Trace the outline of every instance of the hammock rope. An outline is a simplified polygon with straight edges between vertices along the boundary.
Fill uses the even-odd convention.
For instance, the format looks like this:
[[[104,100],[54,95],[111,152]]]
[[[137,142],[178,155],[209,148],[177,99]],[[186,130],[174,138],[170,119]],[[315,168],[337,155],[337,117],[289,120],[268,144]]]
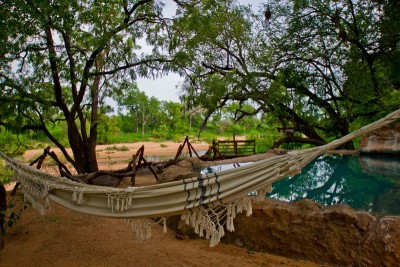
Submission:
[[[164,217],[181,214],[184,221],[191,225],[200,236],[210,239],[210,247],[218,244],[225,230],[234,231],[233,221],[237,213],[245,211],[248,216],[252,213],[251,202],[247,194],[256,191],[259,197],[263,197],[266,192],[270,192],[272,183],[288,176],[292,176],[300,172],[302,168],[320,155],[341,145],[357,137],[373,131],[391,123],[400,118],[400,109],[383,118],[354,132],[323,146],[300,150],[291,151],[284,155],[278,155],[240,167],[219,172],[167,183],[144,186],[121,188],[107,187],[78,183],[63,177],[59,177],[43,172],[7,156],[0,151],[0,155],[14,172],[13,179],[20,182],[22,190],[25,196],[39,212],[43,213],[50,200],[60,204],[65,207],[83,213],[105,217],[126,218],[141,238],[146,238],[150,237],[148,224],[142,223],[141,219]]]

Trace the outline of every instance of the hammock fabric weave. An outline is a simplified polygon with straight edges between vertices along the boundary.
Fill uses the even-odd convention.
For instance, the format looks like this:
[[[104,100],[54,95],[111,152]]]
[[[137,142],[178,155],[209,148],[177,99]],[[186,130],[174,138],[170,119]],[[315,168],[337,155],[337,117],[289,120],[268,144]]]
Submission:
[[[224,228],[230,231],[234,231],[233,220],[238,212],[246,211],[248,216],[252,213],[251,201],[247,193],[256,191],[258,196],[263,197],[265,193],[271,190],[272,183],[288,176],[292,176],[300,172],[302,168],[320,155],[353,139],[382,127],[400,118],[400,109],[383,118],[350,134],[325,145],[308,149],[292,151],[284,155],[278,155],[253,163],[233,169],[172,182],[141,187],[115,188],[84,184],[75,182],[66,178],[54,176],[36,169],[9,157],[0,151],[0,155],[14,171],[14,179],[20,182],[24,195],[40,212],[44,212],[44,207],[50,199],[70,209],[80,212],[93,215],[129,219],[140,238],[150,237],[149,227],[142,223],[145,218],[167,217],[173,215],[182,214],[182,219],[193,226],[196,233],[210,239],[210,246],[217,245],[224,234]]]

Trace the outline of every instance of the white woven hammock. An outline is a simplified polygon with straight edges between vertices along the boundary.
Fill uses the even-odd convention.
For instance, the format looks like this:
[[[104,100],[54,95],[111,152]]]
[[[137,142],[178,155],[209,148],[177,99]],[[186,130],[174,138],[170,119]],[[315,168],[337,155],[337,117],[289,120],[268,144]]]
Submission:
[[[194,227],[196,233],[210,239],[210,246],[217,245],[224,233],[224,225],[228,231],[234,231],[233,220],[237,212],[247,211],[248,217],[252,212],[251,202],[248,196],[249,192],[257,191],[258,195],[262,197],[270,190],[272,183],[288,176],[292,176],[300,172],[302,168],[320,155],[345,143],[359,136],[375,130],[400,118],[400,109],[383,118],[350,134],[323,146],[302,150],[292,151],[284,155],[278,155],[257,162],[233,169],[172,182],[140,187],[129,187],[125,189],[84,184],[75,182],[66,178],[54,176],[36,169],[9,157],[0,152],[0,155],[14,171],[14,179],[20,182],[24,195],[39,211],[44,212],[43,204],[50,199],[70,209],[80,212],[99,216],[123,218],[129,219],[135,225],[139,238],[150,237],[149,227],[140,220],[144,218],[166,217],[172,215],[182,214],[183,219]]]

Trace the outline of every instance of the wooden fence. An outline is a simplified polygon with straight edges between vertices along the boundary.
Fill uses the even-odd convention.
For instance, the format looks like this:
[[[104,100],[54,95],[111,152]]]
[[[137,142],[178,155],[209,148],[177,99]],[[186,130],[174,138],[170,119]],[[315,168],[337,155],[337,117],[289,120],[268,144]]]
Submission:
[[[244,156],[254,154],[256,153],[256,147],[255,140],[218,140],[217,145],[219,151],[225,158],[230,157]]]

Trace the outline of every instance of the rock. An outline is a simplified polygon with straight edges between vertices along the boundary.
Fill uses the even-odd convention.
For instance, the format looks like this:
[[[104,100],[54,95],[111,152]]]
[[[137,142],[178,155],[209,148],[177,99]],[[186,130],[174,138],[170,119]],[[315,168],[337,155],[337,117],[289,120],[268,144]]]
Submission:
[[[172,165],[167,168],[164,169],[162,173],[158,175],[159,177],[159,183],[163,183],[168,182],[182,180],[188,178],[199,176],[200,173],[196,171],[193,171],[193,166],[190,160],[180,160],[176,165]]]
[[[378,219],[366,212],[358,212],[345,205],[338,205],[325,207],[306,199],[293,203],[288,203],[271,199],[267,199],[260,201],[253,199],[253,215],[248,217],[243,213],[239,213],[234,220],[235,232],[226,231],[222,241],[246,247],[250,250],[266,252],[273,254],[308,260],[323,264],[328,264],[338,266],[397,266],[400,261],[400,217],[388,216]],[[194,231],[182,221],[182,224],[174,223],[180,225],[176,232],[183,238],[194,236]]]
[[[182,160],[180,161],[175,165],[183,168],[192,169],[192,163],[190,161],[186,160]]]
[[[112,176],[106,175],[102,175],[98,176],[91,181],[92,184],[103,186],[114,187],[118,186],[120,179]]]
[[[384,127],[369,134],[365,135],[360,144],[359,149],[360,153],[379,154],[400,154],[400,123],[394,127]]]
[[[238,238],[234,241],[234,244],[240,247],[243,247],[244,245],[242,241]]]
[[[362,231],[366,231],[370,226],[372,224],[376,221],[376,218],[369,213],[367,212],[358,212],[357,217],[356,226]]]
[[[348,225],[355,224],[357,221],[358,217],[355,211],[350,207],[346,205],[336,205],[332,206],[329,206],[325,208],[322,212],[324,219],[328,220],[330,222],[334,222],[348,224]]]
[[[374,155],[362,155],[358,157],[361,168],[364,172],[370,175],[377,176],[383,176],[398,179],[400,178],[400,161],[399,157],[381,157]]]
[[[298,208],[303,211],[312,211],[319,212],[323,207],[322,205],[315,202],[309,199],[305,199],[307,198],[300,200],[294,203],[294,206]]]

